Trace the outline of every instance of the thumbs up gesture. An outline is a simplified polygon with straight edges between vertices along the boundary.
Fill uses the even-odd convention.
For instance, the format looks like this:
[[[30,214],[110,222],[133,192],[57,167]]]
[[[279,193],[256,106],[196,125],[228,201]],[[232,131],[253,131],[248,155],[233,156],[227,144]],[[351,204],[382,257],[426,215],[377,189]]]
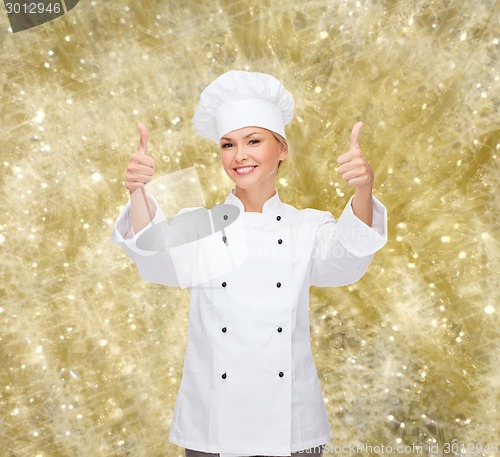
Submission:
[[[349,184],[356,186],[356,189],[364,188],[365,189],[371,189],[374,179],[374,175],[371,167],[364,157],[359,144],[359,136],[363,123],[361,122],[357,122],[354,127],[351,134],[351,140],[348,152],[341,154],[337,159],[340,165],[338,171]]]
[[[149,182],[150,182],[154,173],[154,160],[147,153],[148,132],[144,124],[138,122],[138,128],[140,135],[140,143],[135,153],[131,157],[126,171],[125,182],[125,186],[131,194],[140,187],[144,187]]]

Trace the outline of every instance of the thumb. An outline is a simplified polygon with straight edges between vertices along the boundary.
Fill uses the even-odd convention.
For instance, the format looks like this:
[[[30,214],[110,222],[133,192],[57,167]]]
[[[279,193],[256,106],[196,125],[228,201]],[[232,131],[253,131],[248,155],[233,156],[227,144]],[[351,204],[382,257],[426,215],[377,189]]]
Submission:
[[[357,122],[353,128],[351,133],[350,150],[355,149],[359,149],[359,137],[361,129],[363,125],[363,123],[361,122]]]
[[[147,154],[147,149],[148,135],[149,135],[147,130],[144,124],[138,122],[137,126],[140,134],[140,141],[138,149],[138,152],[140,152],[143,154]]]

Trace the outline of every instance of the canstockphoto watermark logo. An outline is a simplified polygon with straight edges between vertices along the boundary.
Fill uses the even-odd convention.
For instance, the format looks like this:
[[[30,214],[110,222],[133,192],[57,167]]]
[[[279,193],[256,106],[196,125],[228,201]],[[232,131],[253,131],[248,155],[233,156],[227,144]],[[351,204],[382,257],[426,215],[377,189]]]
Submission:
[[[72,9],[78,4],[79,0],[48,0],[20,1],[4,0],[4,3],[13,34],[14,33],[29,29],[50,21],[63,15]]]

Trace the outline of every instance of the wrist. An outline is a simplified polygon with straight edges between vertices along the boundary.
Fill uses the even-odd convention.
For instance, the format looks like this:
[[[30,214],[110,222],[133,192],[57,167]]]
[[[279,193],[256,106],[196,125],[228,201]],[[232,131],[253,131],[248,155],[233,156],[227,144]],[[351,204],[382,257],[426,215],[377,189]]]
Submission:
[[[367,185],[365,186],[357,186],[355,190],[355,195],[366,196],[370,196],[372,195],[373,187],[372,185]]]

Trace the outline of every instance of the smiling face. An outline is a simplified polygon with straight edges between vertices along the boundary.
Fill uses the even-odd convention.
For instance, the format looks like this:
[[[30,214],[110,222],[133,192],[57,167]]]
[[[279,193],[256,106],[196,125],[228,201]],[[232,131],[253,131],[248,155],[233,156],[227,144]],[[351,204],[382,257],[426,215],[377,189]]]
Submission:
[[[259,127],[245,127],[225,134],[220,140],[221,161],[225,171],[231,180],[239,187],[243,189],[250,189],[254,187],[263,187],[274,189],[279,162],[285,159],[289,151],[269,130]]]

